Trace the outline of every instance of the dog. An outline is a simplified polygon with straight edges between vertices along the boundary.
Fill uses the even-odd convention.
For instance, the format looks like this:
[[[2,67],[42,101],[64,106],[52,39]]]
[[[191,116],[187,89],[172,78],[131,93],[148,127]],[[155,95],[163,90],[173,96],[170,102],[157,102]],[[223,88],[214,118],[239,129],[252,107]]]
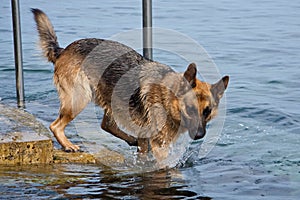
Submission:
[[[217,113],[219,103],[229,82],[229,76],[225,76],[215,84],[210,84],[196,79],[197,68],[194,63],[189,64],[185,72],[181,73],[174,72],[169,66],[147,59],[128,46],[115,41],[92,38],[76,40],[65,48],[60,47],[53,26],[45,13],[38,9],[32,9],[40,40],[40,45],[45,57],[54,64],[54,81],[59,95],[60,103],[59,117],[50,125],[50,129],[61,146],[67,151],[78,151],[80,147],[70,142],[65,136],[64,129],[86,106],[91,101],[104,109],[104,113],[101,125],[102,129],[125,141],[131,146],[137,146],[138,152],[143,153],[152,152],[156,158],[163,158],[167,156],[169,147],[181,134],[188,132],[191,138],[195,140],[203,138],[206,133],[206,125]]]

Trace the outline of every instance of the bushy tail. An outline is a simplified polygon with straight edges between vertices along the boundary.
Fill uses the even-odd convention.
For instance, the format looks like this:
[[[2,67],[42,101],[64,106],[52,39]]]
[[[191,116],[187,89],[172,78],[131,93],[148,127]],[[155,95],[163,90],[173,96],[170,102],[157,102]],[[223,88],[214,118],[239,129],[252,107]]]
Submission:
[[[49,62],[55,63],[57,59],[61,52],[62,52],[63,48],[60,48],[57,39],[54,29],[49,19],[46,14],[42,11],[38,9],[31,9],[32,13],[34,14],[34,18],[36,22],[37,28],[39,34],[40,40],[40,45],[43,51],[44,56],[48,59]]]

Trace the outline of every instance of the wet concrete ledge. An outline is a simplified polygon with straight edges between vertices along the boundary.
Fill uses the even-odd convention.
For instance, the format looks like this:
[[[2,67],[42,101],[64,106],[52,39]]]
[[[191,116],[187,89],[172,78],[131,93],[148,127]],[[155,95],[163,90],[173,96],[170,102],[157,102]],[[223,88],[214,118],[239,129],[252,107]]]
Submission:
[[[0,165],[16,165],[39,164],[75,163],[88,164],[102,164],[108,166],[112,164],[124,162],[124,157],[120,154],[116,152],[103,148],[95,155],[83,152],[77,152],[73,153],[65,152],[61,150],[53,149],[52,135],[47,128],[32,115],[29,113],[20,109],[9,107],[0,103]]]
[[[0,139],[0,164],[14,165],[27,164],[47,163],[51,163],[53,155],[53,150],[52,152],[53,147],[52,142],[49,138],[46,137],[33,132],[12,132],[14,133],[1,134]]]

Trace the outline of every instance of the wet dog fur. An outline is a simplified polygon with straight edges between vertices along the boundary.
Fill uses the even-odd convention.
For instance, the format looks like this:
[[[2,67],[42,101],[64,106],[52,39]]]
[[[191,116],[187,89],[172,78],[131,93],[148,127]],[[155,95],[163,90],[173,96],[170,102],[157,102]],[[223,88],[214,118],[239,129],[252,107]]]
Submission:
[[[59,95],[60,103],[59,117],[50,125],[50,129],[63,148],[68,151],[78,151],[80,147],[70,142],[65,136],[64,129],[91,101],[105,110],[101,125],[102,129],[123,140],[132,146],[137,146],[139,152],[143,153],[151,151],[157,159],[167,157],[169,145],[181,134],[188,131],[191,138],[196,140],[204,137],[206,133],[206,125],[217,113],[217,108],[229,81],[229,77],[225,76],[215,84],[210,84],[196,79],[197,69],[193,62],[189,65],[184,73],[176,73],[168,66],[145,58],[129,47],[114,41],[93,38],[77,40],[65,48],[59,46],[55,32],[51,23],[45,13],[38,9],[32,9],[37,26],[41,47],[45,57],[54,64],[54,81]]]

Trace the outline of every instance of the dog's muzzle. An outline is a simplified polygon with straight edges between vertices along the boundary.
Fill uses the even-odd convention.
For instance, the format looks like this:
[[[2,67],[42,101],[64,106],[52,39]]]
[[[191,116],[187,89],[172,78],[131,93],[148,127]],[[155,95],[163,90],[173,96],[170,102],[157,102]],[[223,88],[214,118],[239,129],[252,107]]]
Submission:
[[[198,131],[189,130],[189,134],[191,138],[191,139],[196,140],[201,139],[205,136],[206,132],[206,128],[199,127],[197,130]]]

